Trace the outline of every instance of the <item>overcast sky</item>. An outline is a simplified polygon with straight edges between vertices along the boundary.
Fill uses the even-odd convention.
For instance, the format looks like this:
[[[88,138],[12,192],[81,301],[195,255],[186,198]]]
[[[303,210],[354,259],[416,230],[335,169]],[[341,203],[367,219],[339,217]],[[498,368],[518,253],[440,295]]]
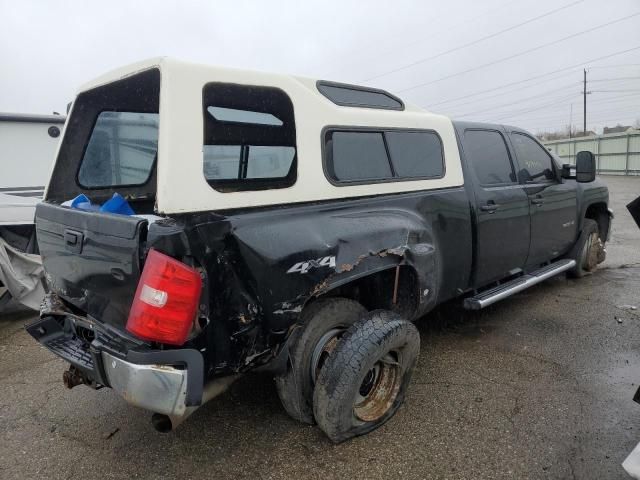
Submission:
[[[619,123],[632,124],[640,117],[640,0],[563,0],[333,1],[132,1],[0,0],[0,111],[28,113],[64,112],[78,85],[113,68],[152,56],[167,55],[197,62],[294,74],[377,86],[395,92],[406,101],[455,118],[514,124],[535,131],[567,127],[571,118],[574,125],[582,129],[582,67],[588,69],[588,129]]]

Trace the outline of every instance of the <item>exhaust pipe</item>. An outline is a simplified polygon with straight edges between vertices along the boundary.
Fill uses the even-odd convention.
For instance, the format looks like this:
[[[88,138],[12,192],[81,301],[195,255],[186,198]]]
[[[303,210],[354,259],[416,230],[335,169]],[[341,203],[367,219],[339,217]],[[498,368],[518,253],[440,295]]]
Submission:
[[[185,411],[182,415],[169,415],[157,413],[153,413],[151,420],[154,428],[161,433],[167,433],[175,429],[198,409],[206,403],[217,396],[225,392],[241,375],[231,375],[233,376],[222,377],[209,382],[203,389],[202,401],[200,405],[196,406],[187,407]]]

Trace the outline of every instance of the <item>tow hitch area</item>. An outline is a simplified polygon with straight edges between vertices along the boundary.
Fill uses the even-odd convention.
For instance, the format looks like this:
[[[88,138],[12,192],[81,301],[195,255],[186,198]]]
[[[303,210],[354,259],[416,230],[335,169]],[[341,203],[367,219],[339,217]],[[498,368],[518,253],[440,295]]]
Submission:
[[[66,388],[71,389],[78,385],[86,385],[94,389],[99,389],[103,387],[103,385],[97,383],[89,378],[81,371],[72,365],[63,373],[63,382]]]

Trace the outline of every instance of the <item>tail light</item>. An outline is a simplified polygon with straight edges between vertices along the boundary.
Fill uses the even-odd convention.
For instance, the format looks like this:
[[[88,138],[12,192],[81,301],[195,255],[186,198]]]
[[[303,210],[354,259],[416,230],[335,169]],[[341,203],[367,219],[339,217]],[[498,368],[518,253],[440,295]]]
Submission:
[[[128,318],[126,329],[139,338],[167,344],[180,345],[184,344],[192,327],[198,306],[202,283],[199,272],[183,263],[178,261],[151,248],[147,257]]]

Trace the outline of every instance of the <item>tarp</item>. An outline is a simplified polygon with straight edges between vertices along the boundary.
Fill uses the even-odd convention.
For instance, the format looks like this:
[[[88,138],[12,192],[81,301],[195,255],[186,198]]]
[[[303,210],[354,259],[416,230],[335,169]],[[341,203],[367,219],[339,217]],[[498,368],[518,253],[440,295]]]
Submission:
[[[10,245],[0,236],[0,281],[9,291],[12,297],[17,301],[34,310],[39,310],[40,304],[45,294],[43,283],[44,270],[40,256],[33,254],[28,254],[16,249]]]

